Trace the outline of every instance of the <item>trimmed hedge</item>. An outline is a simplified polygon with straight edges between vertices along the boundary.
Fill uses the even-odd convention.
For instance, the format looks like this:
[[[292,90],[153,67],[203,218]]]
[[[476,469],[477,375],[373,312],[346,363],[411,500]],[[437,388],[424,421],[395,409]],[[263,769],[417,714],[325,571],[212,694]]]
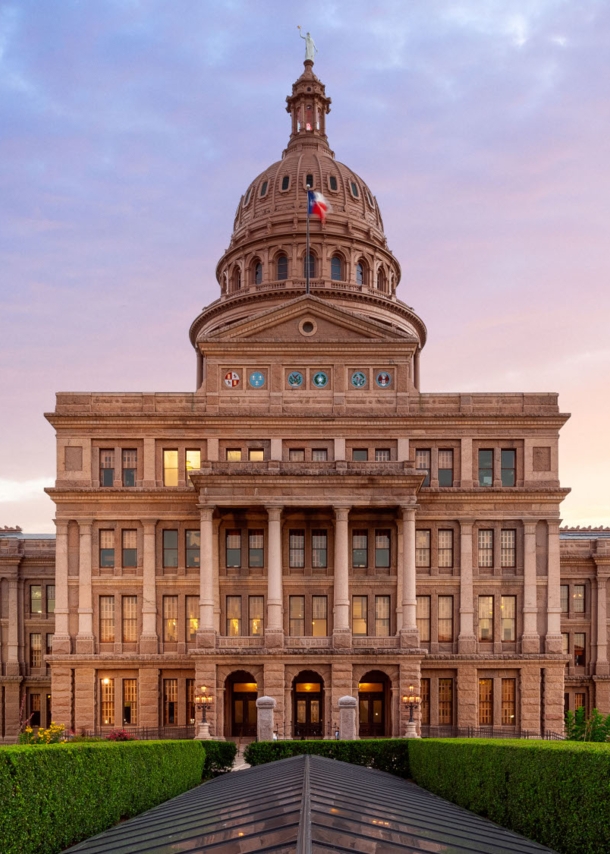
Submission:
[[[203,744],[206,756],[202,779],[207,780],[212,777],[216,777],[231,770],[237,751],[237,747],[235,743],[230,741],[210,741],[206,740]]]
[[[0,753],[0,836],[3,854],[56,854],[68,846],[111,827],[123,818],[134,816],[199,784],[204,770],[205,750],[198,741],[134,741],[6,747]]]
[[[403,777],[409,777],[408,741],[404,739],[392,739],[372,740],[340,741],[321,740],[260,742],[249,744],[244,753],[245,761],[252,765],[257,765],[298,755],[312,754],[388,772]]]

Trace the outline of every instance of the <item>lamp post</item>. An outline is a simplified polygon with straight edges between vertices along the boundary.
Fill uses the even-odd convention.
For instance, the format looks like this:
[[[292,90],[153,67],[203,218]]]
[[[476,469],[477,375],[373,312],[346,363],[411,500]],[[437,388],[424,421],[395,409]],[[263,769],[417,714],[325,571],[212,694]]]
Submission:
[[[414,685],[409,685],[408,694],[402,697],[402,701],[404,705],[409,711],[409,719],[406,726],[405,738],[419,738],[416,729],[416,724],[413,718],[413,711],[421,704],[421,697],[415,693]]]
[[[213,697],[208,692],[206,686],[201,686],[196,693],[194,698],[194,702],[197,708],[201,708],[202,712],[202,718],[199,726],[199,730],[194,739],[202,740],[211,739],[210,726],[207,717],[207,711],[212,707]]]

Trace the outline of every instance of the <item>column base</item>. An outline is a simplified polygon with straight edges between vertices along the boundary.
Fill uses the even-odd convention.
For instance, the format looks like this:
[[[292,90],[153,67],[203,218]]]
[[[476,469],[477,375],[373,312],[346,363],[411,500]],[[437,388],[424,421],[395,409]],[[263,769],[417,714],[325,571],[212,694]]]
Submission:
[[[338,629],[333,632],[332,639],[332,646],[336,649],[350,649],[352,645],[352,634],[350,629]]]
[[[418,630],[416,629],[401,629],[399,636],[401,649],[410,649],[419,648],[420,643]]]
[[[197,733],[194,738],[194,740],[211,740],[212,736],[210,732],[210,725],[207,721],[203,723],[199,723],[199,727]]]
[[[95,654],[95,641],[93,635],[86,636],[80,635],[82,636],[77,636],[75,648],[77,654]]]
[[[597,662],[595,665],[595,676],[606,676],[610,675],[610,665],[607,661],[605,662]]]
[[[404,738],[420,738],[417,732],[416,727],[416,722],[414,721],[412,722],[407,722],[406,726],[406,730]]]
[[[472,654],[476,653],[477,649],[477,643],[476,638],[472,635],[465,635],[458,638],[458,652],[461,654]]]
[[[140,653],[145,654],[158,654],[159,649],[158,638],[156,634],[143,634],[140,636],[139,649]]]
[[[213,629],[204,629],[198,631],[196,635],[196,649],[212,649],[216,647],[216,631]]]
[[[52,655],[71,655],[71,637],[67,634],[63,635],[59,634],[55,634],[53,639],[52,650]]]
[[[533,634],[522,635],[521,642],[521,649],[522,653],[540,653],[540,639],[538,633],[531,633]]]
[[[563,641],[561,634],[547,634],[545,638],[545,652],[550,653],[562,653]]]
[[[280,649],[284,647],[284,632],[280,629],[266,629],[264,634],[265,646],[268,649]]]

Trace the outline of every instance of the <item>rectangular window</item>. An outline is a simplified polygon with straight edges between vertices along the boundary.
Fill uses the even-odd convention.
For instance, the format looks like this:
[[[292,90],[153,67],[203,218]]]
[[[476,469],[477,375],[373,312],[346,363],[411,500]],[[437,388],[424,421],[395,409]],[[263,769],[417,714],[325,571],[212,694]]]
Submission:
[[[198,629],[199,629],[199,613],[200,609],[199,604],[199,596],[185,596],[186,618],[186,642],[195,642]]]
[[[479,641],[484,642],[492,642],[494,634],[493,629],[494,603],[493,596],[478,596]]]
[[[112,487],[114,484],[114,449],[100,449],[100,474],[99,478],[101,487]]]
[[[439,725],[453,725],[453,678],[439,678],[438,689],[439,693],[438,706],[438,713]]]
[[[31,615],[42,615],[42,585],[30,585],[30,611]]]
[[[305,622],[305,600],[304,596],[289,596],[289,635],[297,637],[304,636]]]
[[[516,567],[516,529],[501,529],[501,567],[506,568]]]
[[[440,487],[453,487],[453,473],[454,469],[453,456],[453,449],[439,449],[438,454],[438,478]]]
[[[364,530],[354,530],[352,533],[352,566],[355,568],[366,568],[368,565],[368,531]]]
[[[575,710],[581,708],[586,709],[586,693],[575,693],[574,698],[574,704]]]
[[[478,453],[478,461],[479,483],[480,486],[493,486],[494,472],[493,473],[494,453],[493,449],[480,449]]]
[[[260,462],[264,461],[264,449],[248,449],[248,460],[252,462]]]
[[[312,596],[312,635],[315,637],[328,637],[327,618],[327,596]]]
[[[188,476],[190,472],[197,471],[201,468],[201,451],[197,449],[185,450],[185,468],[188,481]]]
[[[231,529],[226,531],[226,564],[227,568],[241,568],[241,531],[238,529]]]
[[[137,449],[123,449],[122,454],[122,485],[125,487],[135,487],[136,483],[137,469]]]
[[[124,568],[137,567],[137,530],[122,530],[122,565]]]
[[[32,633],[30,636],[30,667],[40,668],[42,665],[42,635],[39,633]]]
[[[501,482],[503,487],[514,487],[516,484],[516,451],[511,449],[501,449]]]
[[[560,585],[560,601],[561,613],[567,614],[569,611],[569,585]]]
[[[391,599],[389,595],[375,596],[375,635],[378,637],[386,637],[390,636],[390,611]]]
[[[368,448],[353,448],[352,451],[352,461],[368,461]]]
[[[501,637],[502,641],[513,642],[516,640],[516,596],[501,596]]]
[[[47,655],[53,654],[52,653],[52,649],[54,633],[47,633],[46,636],[46,647],[45,651]]]
[[[425,473],[425,477],[422,486],[430,486],[431,453],[430,449],[416,449],[416,468],[420,474]]]
[[[312,451],[312,461],[317,462],[324,462],[328,460],[328,452],[326,448],[313,448]]]
[[[431,609],[431,605],[430,596],[417,596],[416,617],[417,626],[421,643],[426,643],[430,641],[430,629],[431,621],[430,617]]]
[[[186,567],[200,567],[200,530],[187,530],[185,533],[185,549]]]
[[[114,596],[100,596],[99,601],[100,635],[100,643],[114,643],[115,637],[114,599]]]
[[[137,642],[137,596],[130,595],[122,597],[122,641],[125,643],[133,643]]]
[[[355,636],[367,636],[368,632],[368,597],[357,595],[352,596],[352,634]]]
[[[248,602],[249,614],[249,636],[262,637],[264,632],[264,596],[249,596]]]
[[[493,529],[479,529],[478,534],[478,566],[481,568],[489,568],[493,567],[494,561],[494,533]]]
[[[178,486],[178,450],[163,450],[163,466],[164,486],[169,487],[173,487]]]
[[[386,448],[376,448],[375,451],[375,462],[389,462],[391,459],[391,453],[390,449]]]
[[[430,530],[416,530],[416,567],[430,567],[431,563],[431,550],[430,546],[431,540],[431,534]]]
[[[565,656],[569,654],[569,633],[562,633],[562,652]]]
[[[314,529],[312,532],[312,568],[327,568],[327,531],[322,529]]]
[[[176,568],[178,565],[178,531],[173,529],[168,530],[163,530],[163,568]]]
[[[101,723],[105,726],[113,726],[115,722],[115,696],[114,687],[115,679],[103,678],[101,681],[101,688],[100,692],[101,698]]]
[[[30,727],[41,727],[41,695],[38,693],[29,694]]]
[[[440,529],[438,532],[438,568],[449,568],[453,567],[453,529]]]
[[[240,637],[242,634],[241,596],[226,596],[226,615],[227,625],[226,634],[230,637]]]
[[[390,568],[390,530],[375,530],[375,568]]]
[[[493,679],[479,679],[479,726],[493,725]]]
[[[420,683],[421,709],[421,725],[430,725],[430,678],[421,678]]]
[[[501,720],[501,724],[505,726],[514,726],[516,722],[516,680],[513,678],[502,679],[501,689],[502,693]]]
[[[585,585],[574,585],[572,597],[572,609],[573,613],[585,613]]]
[[[290,530],[289,535],[289,568],[303,568],[305,564],[305,534],[304,530]]]
[[[137,679],[133,678],[123,679],[123,724],[134,726],[138,724],[138,714]]]
[[[577,666],[585,666],[586,661],[585,654],[585,633],[575,633],[573,637],[574,663]]]
[[[172,725],[177,724],[177,703],[178,683],[178,679],[163,679],[163,725]]]
[[[173,643],[178,641],[178,633],[177,629],[178,621],[178,596],[163,596],[163,638],[164,642]]]
[[[445,643],[453,641],[453,596],[444,596],[438,596],[438,643]]]
[[[195,692],[195,679],[186,679],[186,697],[187,717],[187,721],[190,725],[195,723],[195,717],[196,713],[194,700]]]
[[[249,550],[248,554],[249,566],[251,568],[259,568],[264,566],[264,533],[262,529],[252,529],[248,531],[248,544]]]
[[[305,462],[305,449],[296,449],[292,448],[294,449],[289,449],[289,462]]]
[[[232,462],[241,461],[242,457],[242,453],[241,449],[226,449],[226,461]]]
[[[53,614],[55,611],[55,585],[47,585],[46,590],[46,607],[47,615]]]
[[[115,564],[115,534],[114,530],[100,530],[99,535],[99,545],[100,551],[99,562],[100,568],[112,568]]]

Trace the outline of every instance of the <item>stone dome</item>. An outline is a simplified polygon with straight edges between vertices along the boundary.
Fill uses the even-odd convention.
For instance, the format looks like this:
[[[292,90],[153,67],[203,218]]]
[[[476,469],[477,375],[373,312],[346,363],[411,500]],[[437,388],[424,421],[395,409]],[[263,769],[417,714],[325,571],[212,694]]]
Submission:
[[[260,173],[246,189],[238,204],[229,246],[219,261],[215,271],[222,295],[198,317],[191,329],[191,342],[225,325],[251,316],[257,307],[264,310],[302,294],[306,288],[307,187],[322,193],[332,207],[324,224],[310,216],[309,284],[311,293],[337,303],[350,310],[396,326],[416,336],[423,347],[426,335],[425,325],[410,308],[397,300],[396,291],[401,275],[400,265],[388,247],[378,204],[368,185],[353,170],[336,160],[326,135],[326,117],[330,110],[331,99],[326,96],[324,85],[313,72],[313,62],[306,59],[304,72],[293,85],[286,108],[291,118],[291,136],[281,159]]]

